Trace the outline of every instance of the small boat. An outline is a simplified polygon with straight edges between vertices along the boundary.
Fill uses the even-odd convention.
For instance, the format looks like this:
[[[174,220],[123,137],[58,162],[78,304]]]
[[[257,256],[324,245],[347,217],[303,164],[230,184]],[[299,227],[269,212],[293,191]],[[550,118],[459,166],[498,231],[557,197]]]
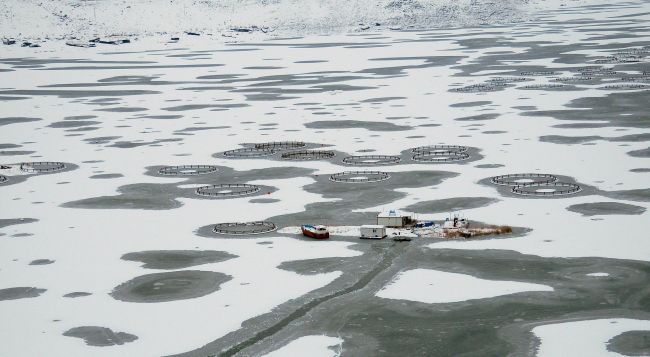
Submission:
[[[412,240],[412,238],[404,236],[400,236],[392,238],[393,241],[400,242],[408,242]]]
[[[329,232],[325,226],[321,225],[314,226],[310,225],[302,225],[301,228],[302,234],[305,236],[316,239],[328,239],[329,237]]]

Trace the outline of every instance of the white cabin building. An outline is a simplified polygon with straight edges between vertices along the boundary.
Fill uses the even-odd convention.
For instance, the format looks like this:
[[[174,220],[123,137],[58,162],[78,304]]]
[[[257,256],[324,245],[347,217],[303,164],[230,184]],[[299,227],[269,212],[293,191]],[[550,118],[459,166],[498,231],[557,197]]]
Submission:
[[[365,239],[384,239],[387,235],[386,231],[386,227],[381,225],[364,225],[360,227],[360,238]]]
[[[380,212],[377,217],[377,225],[389,227],[400,228],[405,226],[410,223],[411,223],[412,219],[410,215],[396,210],[390,210],[388,211]]]

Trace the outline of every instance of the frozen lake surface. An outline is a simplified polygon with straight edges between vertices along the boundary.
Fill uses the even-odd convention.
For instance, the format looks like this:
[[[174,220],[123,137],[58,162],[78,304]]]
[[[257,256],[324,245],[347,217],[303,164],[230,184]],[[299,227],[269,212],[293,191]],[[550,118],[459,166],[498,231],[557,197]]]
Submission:
[[[162,36],[147,29],[134,30],[138,12],[127,13],[119,33],[139,33],[130,43],[86,48],[67,46],[63,38],[78,30],[83,36],[89,8],[69,8],[72,19],[45,18],[23,39],[38,40],[40,48],[0,45],[0,282],[0,314],[6,322],[0,329],[1,353],[13,356],[306,355],[340,356],[405,355],[555,356],[647,354],[650,313],[650,212],[650,1],[621,2],[551,2],[526,13],[513,1],[495,17],[479,19],[490,7],[483,1],[479,12],[433,5],[413,15],[418,27],[408,28],[394,10],[367,13],[363,27],[347,16],[325,30],[314,24],[328,22],[329,16],[255,18],[262,23],[270,23],[287,37],[263,31],[232,31],[232,26],[252,26],[231,13],[231,22],[211,29],[206,18],[195,15],[202,36],[182,35],[179,41],[169,41],[173,28],[189,29],[190,20],[167,24],[161,16]],[[376,213],[390,208],[416,212],[418,219],[444,220],[448,212],[461,211],[471,221],[514,226],[513,234],[464,240],[417,238],[407,242],[359,240],[348,233],[363,224],[375,224]],[[302,223],[344,227],[327,241],[311,241],[294,233]],[[38,5],[11,1],[3,18]],[[443,28],[423,30],[422,25],[451,11]],[[5,21],[0,36],[20,36]],[[97,22],[107,26],[110,13],[100,12]],[[430,145],[453,145],[435,152]],[[504,184],[515,173],[511,179],[528,185]],[[384,23],[366,28],[377,17]],[[166,16],[182,19],[165,7]],[[276,13],[289,5],[278,1]]]

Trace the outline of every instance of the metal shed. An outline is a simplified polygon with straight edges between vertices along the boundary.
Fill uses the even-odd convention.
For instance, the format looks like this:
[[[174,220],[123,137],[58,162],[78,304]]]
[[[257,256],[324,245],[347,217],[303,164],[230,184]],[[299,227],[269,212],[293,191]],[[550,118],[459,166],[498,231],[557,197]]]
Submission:
[[[364,225],[360,227],[360,238],[365,239],[382,239],[387,236],[386,231],[386,227],[379,225]]]
[[[380,225],[388,227],[396,227],[398,228],[403,227],[410,223],[412,220],[410,215],[396,210],[390,210],[383,212],[379,213],[377,217],[377,225]]]

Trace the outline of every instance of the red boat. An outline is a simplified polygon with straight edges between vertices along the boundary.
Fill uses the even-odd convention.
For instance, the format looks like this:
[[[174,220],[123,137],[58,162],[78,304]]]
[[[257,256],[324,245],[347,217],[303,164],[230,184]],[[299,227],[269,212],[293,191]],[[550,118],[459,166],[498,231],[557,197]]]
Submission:
[[[302,234],[305,236],[316,239],[328,239],[329,237],[329,233],[326,227],[321,225],[316,226],[308,225],[302,225],[301,228]]]

